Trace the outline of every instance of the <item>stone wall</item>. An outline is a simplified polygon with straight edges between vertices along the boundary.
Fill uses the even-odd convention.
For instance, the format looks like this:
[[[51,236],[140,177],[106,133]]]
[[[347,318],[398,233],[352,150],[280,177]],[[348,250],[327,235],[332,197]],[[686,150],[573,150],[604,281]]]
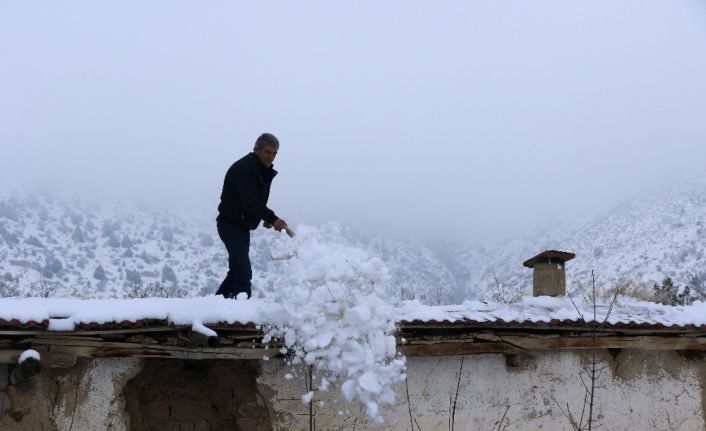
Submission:
[[[140,360],[127,358],[80,360],[72,368],[45,368],[29,381],[17,386],[8,384],[9,366],[0,364],[0,430],[75,431],[114,430],[164,430],[213,431],[225,429],[249,431],[268,430],[307,430],[313,421],[317,430],[447,430],[453,413],[456,430],[496,430],[502,418],[506,430],[571,429],[561,409],[580,416],[584,395],[580,374],[587,363],[587,354],[573,351],[558,352],[533,352],[517,356],[490,355],[408,358],[408,382],[398,387],[396,404],[384,409],[384,424],[374,424],[366,417],[362,408],[340,400],[336,387],[327,393],[318,393],[312,406],[302,404],[301,397],[307,390],[306,371],[295,369],[297,377],[287,380],[284,375],[293,371],[281,361],[225,361]],[[597,381],[595,418],[602,429],[619,430],[649,429],[670,430],[704,430],[704,391],[706,379],[706,362],[703,354],[684,354],[670,351],[602,350],[597,353],[602,376]]]

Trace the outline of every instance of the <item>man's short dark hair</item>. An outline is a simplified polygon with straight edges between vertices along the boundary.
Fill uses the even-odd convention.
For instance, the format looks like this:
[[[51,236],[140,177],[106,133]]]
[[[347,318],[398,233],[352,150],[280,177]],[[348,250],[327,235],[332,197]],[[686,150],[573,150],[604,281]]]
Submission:
[[[255,149],[262,149],[268,146],[272,146],[276,149],[279,150],[279,142],[277,138],[273,134],[269,133],[262,133],[257,139],[255,145]]]

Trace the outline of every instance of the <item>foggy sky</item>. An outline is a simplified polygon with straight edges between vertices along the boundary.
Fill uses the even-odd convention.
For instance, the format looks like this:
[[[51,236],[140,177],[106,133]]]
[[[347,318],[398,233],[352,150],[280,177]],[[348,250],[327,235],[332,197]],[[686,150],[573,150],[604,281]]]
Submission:
[[[216,209],[224,174],[230,164],[251,150],[256,136],[265,131],[274,133],[281,141],[270,206],[291,224],[334,219],[426,235],[487,232],[502,233],[602,209],[673,179],[701,175],[706,157],[706,7],[702,1],[348,1],[344,2],[16,1],[0,0],[0,180],[3,189],[39,185],[54,190],[107,199],[128,199]]]

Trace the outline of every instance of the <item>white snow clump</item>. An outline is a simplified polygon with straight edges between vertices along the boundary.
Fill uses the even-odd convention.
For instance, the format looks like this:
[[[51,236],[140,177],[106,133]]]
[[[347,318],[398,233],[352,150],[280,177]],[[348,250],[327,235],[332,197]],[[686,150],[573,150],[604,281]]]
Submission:
[[[272,323],[263,341],[268,342],[273,338],[283,340],[290,365],[295,369],[301,365],[313,367],[313,375],[322,377],[316,390],[327,391],[330,385],[340,385],[341,393],[346,400],[359,402],[366,406],[368,415],[377,422],[382,422],[378,406],[394,404],[393,386],[405,379],[405,358],[396,352],[394,310],[384,299],[384,288],[389,278],[388,270],[380,259],[368,256],[360,249],[320,243],[314,235],[308,235],[307,227],[301,227],[296,238],[287,241],[295,241],[296,257],[280,262],[286,267],[277,283],[273,300],[281,304],[280,314],[269,319]],[[313,393],[304,395],[303,400],[312,400]]]

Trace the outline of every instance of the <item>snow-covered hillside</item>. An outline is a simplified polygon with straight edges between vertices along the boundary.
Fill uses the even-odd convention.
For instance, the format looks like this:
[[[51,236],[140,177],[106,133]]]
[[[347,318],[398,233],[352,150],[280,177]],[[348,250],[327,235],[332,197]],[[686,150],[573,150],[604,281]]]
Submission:
[[[0,296],[26,295],[37,296],[106,298],[116,297],[167,296],[174,297],[208,295],[214,293],[227,270],[227,256],[215,228],[215,212],[206,216],[124,206],[90,204],[82,201],[61,199],[43,194],[25,194],[9,195],[0,199],[0,275],[2,282]],[[294,226],[298,233],[294,240],[272,230],[258,229],[252,234],[251,259],[253,266],[253,291],[256,296],[271,290],[281,280],[287,263],[271,259],[281,249],[296,250],[297,246],[311,246],[311,241],[343,247],[354,247],[371,256],[382,258],[390,273],[391,281],[388,296],[395,299],[418,299],[431,304],[456,302],[463,297],[456,291],[457,281],[429,248],[353,232],[335,222],[318,226]]]
[[[579,281],[586,287],[593,269],[600,288],[608,288],[618,282],[628,282],[648,288],[668,277],[672,278],[676,286],[682,286],[706,283],[706,181],[698,181],[659,191],[650,196],[634,199],[584,224],[570,228],[551,229],[522,238],[506,242],[494,250],[485,252],[488,257],[483,266],[470,273],[469,283],[485,291],[488,297],[500,286],[512,290],[521,289],[529,295],[531,291],[531,270],[523,267],[522,262],[544,250],[557,249],[576,253],[576,258],[567,263],[567,286],[571,289]],[[472,253],[477,250],[471,249],[466,253]]]
[[[334,223],[313,226],[301,225],[295,227],[299,234],[294,241],[271,230],[258,229],[252,235],[253,291],[256,296],[273,291],[284,275],[286,262],[273,260],[271,255],[317,243],[352,248],[383,261],[390,274],[387,297],[395,300],[418,299],[429,304],[460,303],[469,298],[490,297],[500,288],[506,293],[530,293],[532,272],[521,265],[523,261],[546,249],[558,249],[576,253],[576,258],[567,264],[568,288],[579,279],[585,286],[593,269],[600,287],[606,288],[619,281],[630,281],[648,288],[670,276],[678,286],[706,283],[706,181],[701,181],[663,191],[624,204],[586,223],[571,227],[558,227],[491,245],[455,240],[441,241],[429,246],[359,231]],[[227,268],[225,250],[215,231],[215,214],[199,215],[123,206],[98,205],[33,193],[17,194],[0,197],[0,296],[14,295],[79,297],[202,296],[214,293]]]

